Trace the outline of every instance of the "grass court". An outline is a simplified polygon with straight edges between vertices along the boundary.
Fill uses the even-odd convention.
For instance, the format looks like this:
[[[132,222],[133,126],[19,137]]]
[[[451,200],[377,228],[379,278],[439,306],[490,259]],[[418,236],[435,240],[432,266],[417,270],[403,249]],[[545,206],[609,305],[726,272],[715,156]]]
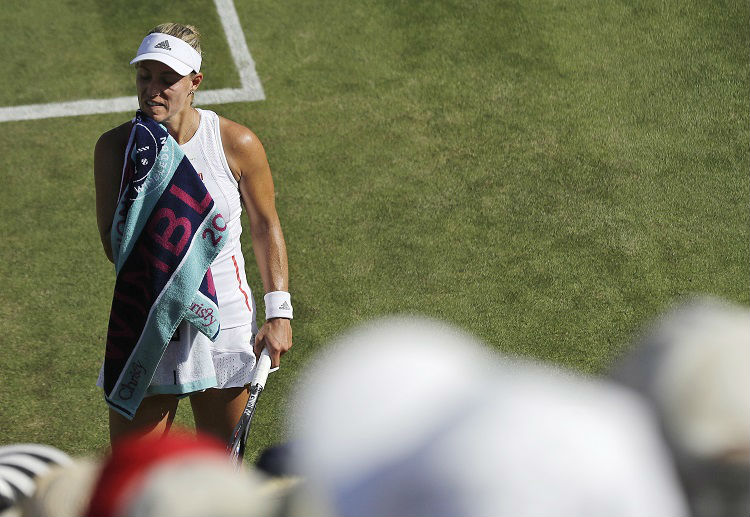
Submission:
[[[707,293],[748,305],[750,272],[749,174],[750,8],[743,1],[491,1],[323,0],[316,2],[235,1],[243,30],[267,98],[259,102],[232,103],[207,107],[254,130],[264,142],[276,183],[278,209],[287,242],[295,317],[295,346],[269,380],[251,432],[247,458],[285,438],[284,411],[297,374],[328,340],[356,323],[392,313],[420,314],[453,322],[502,352],[552,362],[593,376],[606,370],[623,350],[635,330],[674,301],[692,293]],[[131,117],[132,113],[109,114],[0,123],[0,281],[0,443],[33,442],[49,444],[75,455],[96,454],[108,445],[106,406],[95,382],[101,360],[115,274],[99,244],[94,212],[93,148],[99,134]],[[146,31],[165,20],[197,25],[203,36],[205,89],[236,88],[241,83],[211,0],[107,2],[91,0],[8,0],[0,17],[0,59],[6,71],[0,107],[134,95],[134,74],[128,64]],[[244,243],[251,286],[260,301],[262,290],[248,239]],[[190,409],[181,407],[177,423],[191,425]]]

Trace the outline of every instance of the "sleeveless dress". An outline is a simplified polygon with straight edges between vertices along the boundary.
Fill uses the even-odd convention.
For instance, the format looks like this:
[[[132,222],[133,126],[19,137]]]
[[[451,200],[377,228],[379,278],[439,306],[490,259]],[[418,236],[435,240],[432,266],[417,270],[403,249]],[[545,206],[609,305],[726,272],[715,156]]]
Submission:
[[[232,175],[223,150],[218,115],[212,111],[196,108],[200,115],[199,125],[194,137],[180,146],[200,176],[228,227],[227,242],[210,267],[217,293],[221,331],[214,343],[185,321],[181,323],[163,355],[146,394],[173,394],[182,395],[212,387],[223,388],[244,386],[251,381],[255,361],[252,346],[258,330],[255,318],[256,308],[253,295],[246,278],[245,263],[240,243],[242,206],[238,183]],[[103,383],[103,369],[96,384],[101,387]]]

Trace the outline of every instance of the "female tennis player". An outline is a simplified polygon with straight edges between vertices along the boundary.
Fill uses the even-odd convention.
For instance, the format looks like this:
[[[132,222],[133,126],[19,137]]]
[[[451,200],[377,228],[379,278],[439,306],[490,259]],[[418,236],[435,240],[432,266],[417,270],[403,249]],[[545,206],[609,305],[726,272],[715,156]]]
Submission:
[[[110,438],[112,442],[131,432],[162,434],[168,431],[174,418],[180,397],[189,396],[197,430],[210,433],[227,442],[248,398],[248,386],[256,359],[263,347],[269,350],[273,368],[279,365],[280,357],[292,347],[291,312],[286,247],[274,200],[274,185],[264,149],[257,136],[248,128],[209,111],[193,107],[193,98],[203,79],[200,69],[202,59],[198,32],[193,26],[167,23],[155,27],[143,40],[134,59],[138,102],[143,114],[166,127],[200,176],[228,226],[228,240],[211,266],[218,301],[221,332],[214,343],[186,322],[181,323],[158,366],[145,396],[131,421],[110,408],[109,413]],[[112,262],[111,229],[117,205],[126,147],[133,124],[131,120],[103,134],[96,143],[94,165],[97,223],[105,253]],[[266,321],[259,331],[256,325],[254,299],[246,278],[240,241],[242,205],[247,212],[253,249],[265,293]],[[206,378],[205,365],[197,365],[194,352],[198,347],[209,347],[217,385],[196,391],[197,379]],[[102,386],[102,373],[97,385]]]

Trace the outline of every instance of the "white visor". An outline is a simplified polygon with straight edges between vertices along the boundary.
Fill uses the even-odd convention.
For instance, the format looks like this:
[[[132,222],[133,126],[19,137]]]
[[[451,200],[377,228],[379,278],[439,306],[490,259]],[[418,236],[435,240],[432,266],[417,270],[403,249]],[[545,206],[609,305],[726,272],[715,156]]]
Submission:
[[[180,75],[185,76],[194,71],[199,73],[202,59],[201,56],[191,45],[180,39],[166,34],[158,33],[152,33],[145,37],[139,47],[136,56],[130,63],[131,64],[146,60],[153,60],[161,62],[167,65]]]

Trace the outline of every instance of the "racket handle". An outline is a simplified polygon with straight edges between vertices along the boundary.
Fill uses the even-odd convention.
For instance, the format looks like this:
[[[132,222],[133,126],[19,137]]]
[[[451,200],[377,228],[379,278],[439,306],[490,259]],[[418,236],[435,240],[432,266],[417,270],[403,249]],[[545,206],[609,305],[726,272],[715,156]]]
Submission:
[[[256,365],[251,384],[251,386],[258,385],[262,388],[264,387],[271,367],[271,359],[267,349],[264,348]]]

